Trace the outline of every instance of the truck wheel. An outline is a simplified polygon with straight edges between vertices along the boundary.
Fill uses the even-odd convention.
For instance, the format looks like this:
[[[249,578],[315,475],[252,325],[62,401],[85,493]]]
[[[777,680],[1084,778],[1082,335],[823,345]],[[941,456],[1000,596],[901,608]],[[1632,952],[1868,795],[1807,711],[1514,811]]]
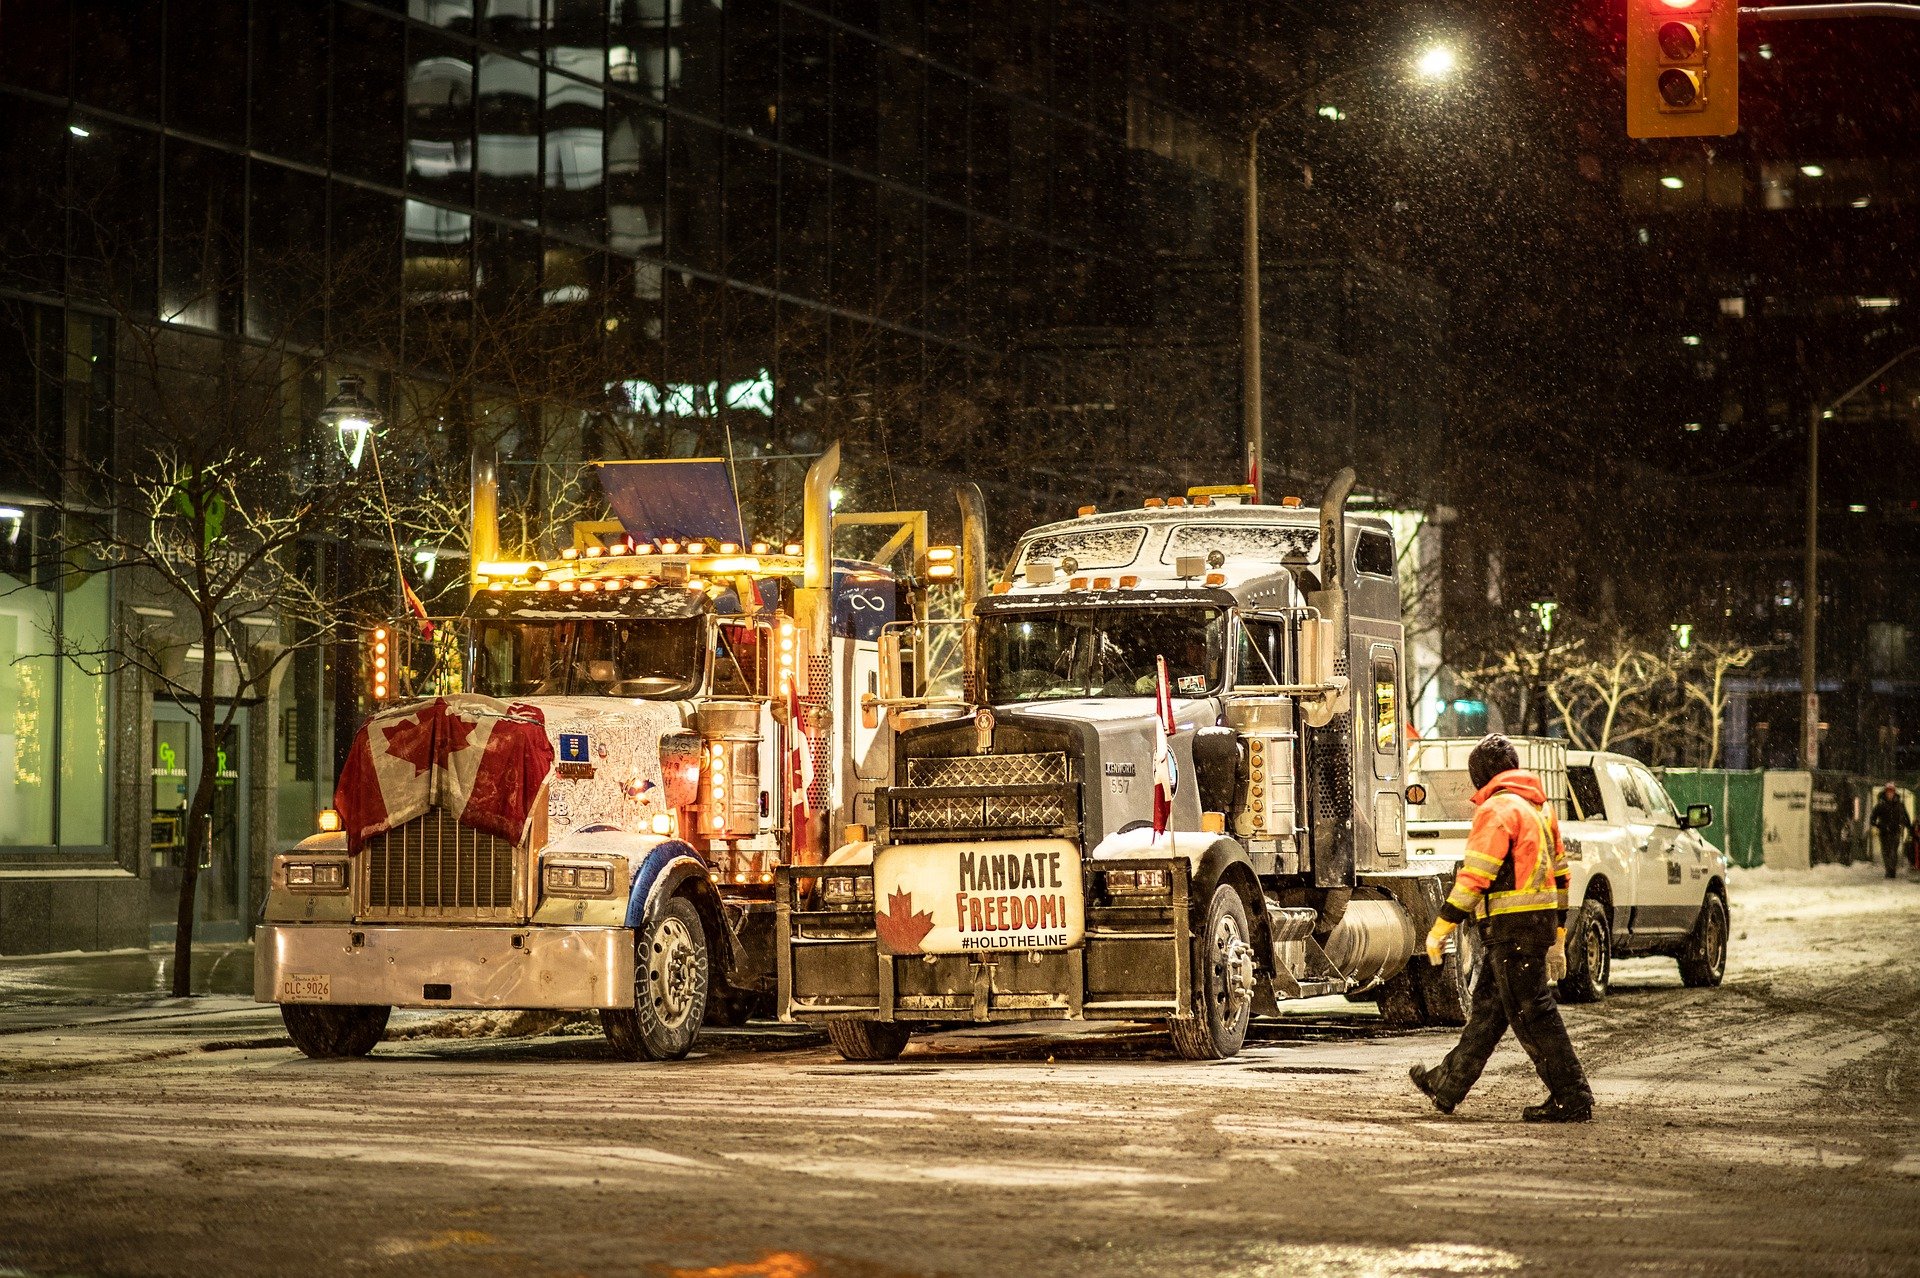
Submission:
[[[1210,900],[1196,948],[1193,977],[1195,1005],[1191,1016],[1169,1021],[1173,1046],[1180,1057],[1194,1061],[1233,1057],[1242,1047],[1249,1021],[1255,973],[1246,909],[1237,891],[1227,883],[1219,885]]]
[[[835,1018],[827,1020],[826,1027],[830,1041],[846,1061],[886,1061],[898,1058],[906,1047],[911,1035],[910,1026],[897,1022],[870,1021],[845,1018]]]
[[[628,1060],[678,1060],[688,1054],[701,1026],[708,1002],[710,960],[704,927],[692,902],[681,896],[668,899],[657,914],[636,933],[635,1007],[601,1010],[603,1030],[616,1055]]]
[[[1605,997],[1610,979],[1611,951],[1610,925],[1604,906],[1588,901],[1576,913],[1566,939],[1568,976],[1557,984],[1560,1000],[1569,1003],[1589,1003],[1599,1001]]]
[[[333,1059],[365,1056],[382,1040],[391,1009],[385,1006],[281,1004],[281,1010],[284,1024],[293,1043],[305,1056],[316,1059]]]
[[[1425,960],[1415,959],[1409,961],[1408,967],[1372,992],[1358,997],[1362,1001],[1373,1001],[1377,1005],[1382,1021],[1389,1026],[1397,1028],[1417,1027],[1424,1023],[1424,1016],[1412,969],[1414,964]]]
[[[1678,958],[1679,970],[1684,984],[1689,987],[1718,987],[1724,976],[1728,944],[1729,922],[1726,901],[1717,893],[1708,893],[1694,928]]]
[[[1426,961],[1424,954],[1416,956],[1409,965],[1421,1007],[1421,1024],[1428,1026],[1459,1027],[1467,1024],[1472,1004],[1471,985],[1477,934],[1471,924],[1455,930],[1452,951],[1443,953],[1442,963],[1436,966]]]

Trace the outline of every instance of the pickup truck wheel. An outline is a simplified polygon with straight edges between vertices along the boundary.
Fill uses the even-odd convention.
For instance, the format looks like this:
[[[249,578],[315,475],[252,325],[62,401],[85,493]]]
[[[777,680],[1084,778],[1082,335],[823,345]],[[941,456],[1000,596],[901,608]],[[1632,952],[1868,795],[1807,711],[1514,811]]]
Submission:
[[[305,1056],[316,1059],[334,1059],[365,1056],[382,1040],[391,1009],[384,1006],[282,1004],[281,1009],[284,1024],[293,1043]]]
[[[1718,987],[1724,976],[1728,944],[1729,922],[1726,901],[1717,893],[1709,893],[1705,899],[1694,928],[1678,958],[1679,969],[1684,984],[1689,987]]]
[[[896,1059],[902,1054],[911,1037],[911,1026],[902,1023],[859,1020],[846,1018],[834,1018],[827,1021],[826,1026],[830,1042],[846,1061],[887,1061]]]
[[[1412,969],[1414,964],[1425,960],[1415,959],[1409,961],[1408,967],[1370,993],[1359,997],[1361,1001],[1375,1001],[1383,1023],[1396,1028],[1420,1027],[1424,1019],[1420,998]]]
[[[602,1030],[616,1054],[626,1060],[677,1060],[686,1056],[699,1032],[707,1006],[711,966],[704,927],[691,900],[674,896],[636,934],[635,1007],[601,1010]]]
[[[1255,973],[1246,909],[1237,891],[1227,883],[1219,885],[1210,900],[1197,944],[1193,967],[1194,1005],[1191,1016],[1169,1021],[1172,1043],[1179,1056],[1193,1061],[1234,1057],[1243,1045],[1250,1016]]]
[[[1566,1003],[1592,1003],[1605,998],[1610,980],[1611,952],[1610,923],[1604,906],[1589,901],[1581,907],[1570,921],[1566,943],[1568,974],[1558,985],[1559,998]]]

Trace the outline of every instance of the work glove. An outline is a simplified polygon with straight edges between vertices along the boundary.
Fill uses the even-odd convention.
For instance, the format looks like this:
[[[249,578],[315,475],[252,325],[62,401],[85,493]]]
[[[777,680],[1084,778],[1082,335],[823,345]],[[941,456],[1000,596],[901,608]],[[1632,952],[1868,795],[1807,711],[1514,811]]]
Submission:
[[[1456,923],[1443,919],[1436,920],[1426,938],[1426,952],[1430,962],[1437,966],[1443,962],[1443,946],[1448,936],[1456,930]]]
[[[1556,929],[1556,939],[1546,954],[1547,975],[1550,981],[1560,981],[1566,977],[1568,969],[1565,948],[1565,927]]]

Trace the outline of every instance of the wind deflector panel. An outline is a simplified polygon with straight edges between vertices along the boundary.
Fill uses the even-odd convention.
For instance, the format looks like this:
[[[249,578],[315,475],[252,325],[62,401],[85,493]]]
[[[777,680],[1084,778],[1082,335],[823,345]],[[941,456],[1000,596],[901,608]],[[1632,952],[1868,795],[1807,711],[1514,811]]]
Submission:
[[[659,461],[624,461],[599,463],[600,484],[618,521],[631,536],[642,541],[699,540],[740,543],[744,540],[740,510],[727,464],[723,458]]]

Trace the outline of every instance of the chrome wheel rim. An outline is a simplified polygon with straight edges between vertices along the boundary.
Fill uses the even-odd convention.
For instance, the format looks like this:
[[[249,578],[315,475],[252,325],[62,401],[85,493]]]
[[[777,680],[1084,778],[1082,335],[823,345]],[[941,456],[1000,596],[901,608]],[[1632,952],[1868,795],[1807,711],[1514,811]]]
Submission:
[[[680,1027],[694,1009],[700,962],[700,955],[690,931],[681,919],[669,917],[657,926],[652,936],[646,972],[646,995],[661,1024],[670,1027]]]
[[[1213,999],[1224,1023],[1234,1022],[1250,1001],[1253,988],[1253,951],[1242,934],[1237,920],[1230,914],[1223,913],[1216,921],[1212,937]]]

